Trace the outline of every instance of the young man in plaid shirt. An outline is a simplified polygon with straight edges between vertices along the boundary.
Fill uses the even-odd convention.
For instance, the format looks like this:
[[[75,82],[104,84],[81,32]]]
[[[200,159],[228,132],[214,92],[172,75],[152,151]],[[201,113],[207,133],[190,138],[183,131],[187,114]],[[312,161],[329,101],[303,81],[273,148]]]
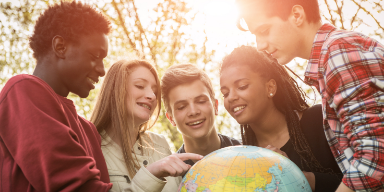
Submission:
[[[332,151],[344,176],[343,180],[337,191],[384,191],[384,114],[382,110],[384,103],[384,46],[377,41],[360,33],[340,30],[329,24],[322,24],[317,0],[237,0],[241,15],[251,32],[256,36],[257,49],[268,52],[282,64],[286,64],[296,57],[308,59],[308,64],[305,74],[305,82],[316,87],[322,97],[324,124],[325,133]]]

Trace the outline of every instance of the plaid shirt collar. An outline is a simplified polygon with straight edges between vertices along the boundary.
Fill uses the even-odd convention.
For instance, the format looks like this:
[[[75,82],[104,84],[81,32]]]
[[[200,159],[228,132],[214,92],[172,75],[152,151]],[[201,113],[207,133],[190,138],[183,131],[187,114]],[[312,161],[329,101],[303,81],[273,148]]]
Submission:
[[[333,25],[326,23],[321,26],[315,36],[314,41],[312,47],[310,58],[309,58],[307,67],[305,71],[305,78],[304,82],[308,84],[309,85],[313,85],[317,87],[318,89],[318,71],[319,63],[321,52],[322,47],[324,43],[327,39],[332,31],[336,30],[336,29]]]

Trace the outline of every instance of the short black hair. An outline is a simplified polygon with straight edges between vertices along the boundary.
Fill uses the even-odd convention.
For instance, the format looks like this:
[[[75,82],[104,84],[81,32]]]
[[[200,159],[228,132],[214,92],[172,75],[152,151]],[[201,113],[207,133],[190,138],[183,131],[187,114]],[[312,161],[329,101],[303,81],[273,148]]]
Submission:
[[[240,9],[240,12],[246,9],[251,9],[256,6],[260,6],[262,10],[267,10],[267,16],[271,17],[273,16],[277,16],[284,20],[287,20],[289,16],[294,5],[301,5],[305,12],[308,23],[313,23],[321,21],[320,9],[319,7],[318,0],[235,0]],[[240,30],[247,31],[241,27],[240,23],[241,17],[237,20],[237,26]]]
[[[51,48],[52,40],[56,35],[60,35],[67,41],[76,43],[81,36],[97,33],[109,34],[111,27],[111,23],[105,15],[98,11],[90,5],[74,1],[71,2],[63,1],[59,4],[55,4],[47,8],[39,17],[34,28],[34,32],[29,39],[29,44],[33,52],[33,58],[38,59],[46,54]]]

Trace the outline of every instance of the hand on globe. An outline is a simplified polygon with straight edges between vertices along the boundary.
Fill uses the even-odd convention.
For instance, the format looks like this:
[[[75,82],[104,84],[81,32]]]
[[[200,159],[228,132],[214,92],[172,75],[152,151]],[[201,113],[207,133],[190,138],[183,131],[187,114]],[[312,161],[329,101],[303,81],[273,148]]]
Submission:
[[[289,158],[285,152],[280,150],[280,149],[272,145],[269,145],[265,148],[271,150],[284,156],[289,159]]]
[[[315,183],[316,185],[315,180],[315,176],[313,172],[307,172],[303,171],[304,176],[305,176],[308,181],[308,183],[309,183],[312,190],[313,192],[315,189]]]
[[[197,154],[191,153],[184,153],[180,154],[173,154],[157,161],[147,166],[146,169],[155,176],[161,179],[168,176],[174,176],[172,177],[180,176],[184,175],[190,168],[191,166],[183,162],[184,161],[189,159],[194,160],[200,160],[204,157],[202,156]]]

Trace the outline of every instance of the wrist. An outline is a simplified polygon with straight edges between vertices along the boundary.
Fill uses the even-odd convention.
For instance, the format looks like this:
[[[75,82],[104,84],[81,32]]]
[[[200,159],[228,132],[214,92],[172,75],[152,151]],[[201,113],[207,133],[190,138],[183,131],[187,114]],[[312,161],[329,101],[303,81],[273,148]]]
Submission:
[[[315,180],[315,176],[313,172],[304,172],[303,170],[303,173],[307,180],[310,186],[312,191],[315,191],[315,183],[316,185]]]
[[[160,175],[159,174],[159,173],[154,170],[152,166],[146,166],[148,167],[143,167],[148,170],[149,173],[161,180],[166,181],[166,179]]]

